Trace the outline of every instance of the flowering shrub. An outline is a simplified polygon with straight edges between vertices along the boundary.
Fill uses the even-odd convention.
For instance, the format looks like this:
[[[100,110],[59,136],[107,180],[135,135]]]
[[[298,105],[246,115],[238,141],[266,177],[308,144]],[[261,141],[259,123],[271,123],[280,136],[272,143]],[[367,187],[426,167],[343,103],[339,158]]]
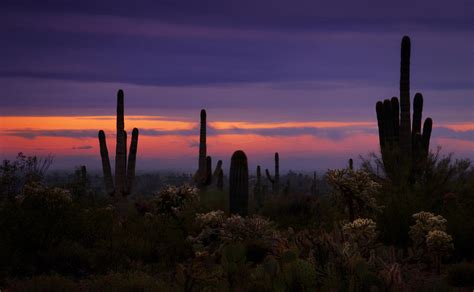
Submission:
[[[206,250],[211,254],[217,251],[223,246],[236,243],[242,243],[248,247],[256,246],[264,252],[277,251],[285,243],[280,233],[275,228],[274,223],[265,218],[257,216],[243,217],[236,215],[232,215],[226,218],[223,211],[212,211],[212,212],[201,214],[197,214],[196,219],[201,228],[200,233],[194,237],[190,236],[189,239],[197,248]]]
[[[168,215],[177,216],[186,208],[195,203],[199,201],[198,191],[195,187],[185,184],[179,187],[173,186],[169,186],[162,188],[159,192],[157,196],[152,202],[153,207],[152,208],[153,213],[164,215]]]
[[[446,233],[446,226],[447,220],[440,215],[436,215],[432,213],[422,211],[411,216],[417,220],[414,225],[410,227],[410,231],[409,233],[414,245],[414,251],[416,256],[422,259],[427,258],[431,259],[431,264],[434,264],[439,274],[440,268],[442,258],[448,254],[454,247],[452,243],[452,237]]]
[[[452,238],[451,236],[444,231],[438,230],[432,230],[434,231],[430,231],[426,237],[426,242],[428,249],[429,250],[435,253],[441,253],[439,254],[445,253],[452,249],[453,249]]]
[[[376,197],[381,186],[377,182],[373,181],[369,174],[363,170],[356,171],[345,169],[337,169],[333,170],[329,170],[327,174],[327,181],[333,189],[333,194],[339,203],[348,209],[349,213],[349,220],[354,220],[356,216],[368,215],[380,211],[382,207],[378,205]]]
[[[219,210],[215,211],[213,211],[206,213],[200,213],[196,214],[196,220],[200,226],[201,228],[208,227],[215,228],[221,226],[225,219],[225,216],[223,211]]]
[[[412,217],[416,220],[414,225],[410,227],[409,235],[413,242],[415,248],[419,249],[423,249],[426,245],[426,239],[429,232],[435,230],[446,231],[446,226],[447,220],[440,215],[435,215],[432,213],[423,211],[412,215]]]
[[[343,233],[346,240],[345,246],[349,251],[354,252],[360,251],[363,255],[367,255],[371,248],[373,248],[377,237],[376,224],[372,219],[358,218],[352,222],[348,223],[343,226]]]

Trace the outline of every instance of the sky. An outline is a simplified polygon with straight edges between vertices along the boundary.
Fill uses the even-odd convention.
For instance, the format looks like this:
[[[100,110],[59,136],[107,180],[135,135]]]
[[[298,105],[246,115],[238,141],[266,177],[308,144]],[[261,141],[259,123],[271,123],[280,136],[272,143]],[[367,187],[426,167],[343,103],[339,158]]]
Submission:
[[[208,118],[208,153],[215,160],[222,159],[227,167],[233,151],[241,149],[246,152],[251,166],[273,167],[273,153],[279,151],[282,169],[307,170],[343,167],[348,159],[379,151],[374,104],[379,100],[399,95],[400,41],[405,34],[411,37],[411,97],[418,91],[424,95],[424,116],[435,120],[430,149],[436,150],[439,145],[444,155],[453,152],[456,157],[474,159],[474,0],[440,1],[365,1],[265,0],[145,1],[1,0],[0,8],[0,158],[12,159],[20,151],[30,155],[55,155],[54,168],[69,169],[84,163],[91,169],[100,169],[97,133],[100,128],[106,132],[110,157],[114,156],[115,113],[116,91],[123,88],[125,94],[125,128],[130,133],[134,126],[140,129],[137,171],[166,169],[189,170],[197,168],[199,111],[205,107]]]

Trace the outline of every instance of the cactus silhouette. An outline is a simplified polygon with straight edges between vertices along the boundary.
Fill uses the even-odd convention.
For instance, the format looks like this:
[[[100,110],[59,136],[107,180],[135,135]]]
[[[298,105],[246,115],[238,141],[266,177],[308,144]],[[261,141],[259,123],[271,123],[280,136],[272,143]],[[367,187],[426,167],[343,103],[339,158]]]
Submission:
[[[248,213],[248,167],[247,158],[244,152],[240,150],[234,152],[231,158],[231,162],[229,176],[229,211],[234,214],[238,214],[245,217]]]
[[[351,170],[353,170],[353,160],[351,157],[348,162],[349,168]]]
[[[257,166],[256,173],[256,182],[254,188],[254,196],[256,203],[258,209],[262,208],[264,203],[264,199],[263,194],[261,179],[261,170],[260,166]]]
[[[432,128],[432,118],[427,118],[423,125],[423,132],[421,132],[421,127],[423,104],[423,97],[421,93],[416,93],[414,98],[413,109],[413,121],[411,121],[410,114],[410,56],[411,44],[408,36],[404,36],[402,40],[401,49],[400,84],[400,103],[397,97],[376,102],[376,110],[380,148],[385,171],[388,176],[394,178],[399,178],[403,177],[405,173],[411,176],[419,170],[419,166],[422,161],[426,160],[429,150],[429,146]]]
[[[117,139],[116,146],[115,169],[115,185],[112,176],[110,161],[106,141],[105,131],[101,130],[98,133],[99,144],[105,185],[107,193],[112,196],[120,197],[129,195],[131,193],[135,176],[135,172],[137,148],[139,132],[137,128],[133,128],[127,169],[127,135],[124,129],[124,94],[122,90],[119,90],[117,94],[117,106],[116,127],[117,131],[116,138]]]
[[[212,160],[211,156],[207,156],[206,159],[206,174],[205,185],[208,186],[212,184]]]
[[[275,173],[273,179],[268,169],[265,170],[267,178],[271,183],[272,185],[272,191],[274,195],[278,195],[279,193],[279,186],[280,188],[279,181],[280,177],[279,168],[279,156],[278,152],[276,152],[274,157],[275,165]]]
[[[221,169],[218,174],[217,179],[217,189],[222,191],[224,187],[224,181],[223,170]]]
[[[201,112],[201,118],[199,136],[199,162],[198,169],[196,177],[196,181],[199,186],[203,186],[206,184],[207,174],[207,158],[206,135],[206,110],[202,109]]]
[[[194,177],[195,182],[199,188],[203,189],[207,186],[212,182],[212,168],[208,169],[208,164],[210,168],[213,165],[210,156],[207,156],[207,146],[206,142],[207,138],[206,133],[206,120],[207,116],[206,112],[203,108],[200,113],[200,135],[199,152],[198,165],[198,169]]]
[[[213,181],[217,181],[217,179],[219,175],[220,171],[222,171],[222,160],[218,160],[217,164],[216,165],[215,169],[212,176],[213,176]]]

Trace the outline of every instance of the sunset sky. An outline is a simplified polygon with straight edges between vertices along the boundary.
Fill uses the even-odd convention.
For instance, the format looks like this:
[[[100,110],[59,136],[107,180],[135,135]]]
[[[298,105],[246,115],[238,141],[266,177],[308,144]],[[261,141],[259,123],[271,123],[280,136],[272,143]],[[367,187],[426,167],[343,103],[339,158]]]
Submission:
[[[120,87],[125,93],[125,127],[130,133],[134,126],[140,129],[137,170],[179,169],[191,170],[197,167],[199,110],[205,107],[208,118],[208,153],[215,160],[222,159],[227,169],[232,151],[242,149],[247,153],[251,167],[260,164],[265,168],[273,166],[273,152],[279,151],[282,169],[306,170],[342,167],[348,159],[379,150],[374,104],[379,100],[399,95],[400,40],[404,34],[411,37],[411,97],[418,91],[424,95],[424,118],[431,117],[435,121],[430,148],[442,147],[442,153],[454,152],[455,156],[474,159],[474,0],[392,1],[303,1],[266,0],[144,1],[1,0],[0,7],[0,158],[14,158],[17,153],[55,156],[55,168],[70,169],[82,163],[97,171],[100,167],[97,133],[100,128],[106,132],[110,157],[114,157],[115,112],[116,92]]]

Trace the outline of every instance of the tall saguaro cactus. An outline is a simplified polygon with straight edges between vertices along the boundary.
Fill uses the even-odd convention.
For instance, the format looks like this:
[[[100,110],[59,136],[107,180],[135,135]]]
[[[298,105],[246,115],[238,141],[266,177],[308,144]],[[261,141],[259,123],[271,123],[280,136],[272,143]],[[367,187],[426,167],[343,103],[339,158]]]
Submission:
[[[400,127],[400,147],[401,151],[409,155],[411,151],[411,133],[410,110],[410,63],[411,45],[409,36],[404,36],[402,40],[401,46],[400,81],[400,118],[401,122]]]
[[[254,188],[254,196],[256,203],[258,209],[262,208],[264,203],[263,191],[262,187],[261,176],[261,169],[259,165],[258,165],[256,169],[256,180]]]
[[[423,132],[421,132],[421,127],[423,104],[423,97],[421,93],[416,93],[414,98],[413,115],[413,121],[411,121],[410,114],[410,55],[411,46],[409,36],[404,36],[402,40],[401,49],[400,88],[400,104],[397,97],[376,102],[376,110],[379,136],[382,158],[386,174],[390,177],[399,179],[407,175],[411,175],[419,170],[420,163],[426,159],[429,151],[429,146],[432,128],[432,118],[427,118],[423,125]]]
[[[274,157],[275,165],[275,173],[273,179],[268,169],[265,170],[267,178],[271,182],[272,186],[272,191],[274,195],[278,195],[279,193],[280,184],[279,183],[280,176],[279,169],[279,156],[278,152],[276,152]]]
[[[238,214],[245,217],[248,213],[249,184],[248,173],[248,166],[246,154],[243,151],[239,150],[234,152],[231,158],[231,162],[229,176],[229,210],[231,213]]]
[[[206,112],[203,108],[200,113],[200,140],[199,147],[198,170],[197,175],[198,185],[206,184],[205,183],[205,182],[207,174],[207,160],[206,129]]]
[[[130,149],[130,153],[128,157],[128,169],[127,166],[127,136],[124,125],[124,94],[122,90],[118,90],[117,96],[116,139],[115,174],[115,185],[112,177],[111,168],[106,142],[106,137],[104,131],[100,130],[98,134],[104,179],[107,193],[117,197],[127,196],[131,193],[135,176],[136,156],[139,132],[137,128],[133,128]]]

